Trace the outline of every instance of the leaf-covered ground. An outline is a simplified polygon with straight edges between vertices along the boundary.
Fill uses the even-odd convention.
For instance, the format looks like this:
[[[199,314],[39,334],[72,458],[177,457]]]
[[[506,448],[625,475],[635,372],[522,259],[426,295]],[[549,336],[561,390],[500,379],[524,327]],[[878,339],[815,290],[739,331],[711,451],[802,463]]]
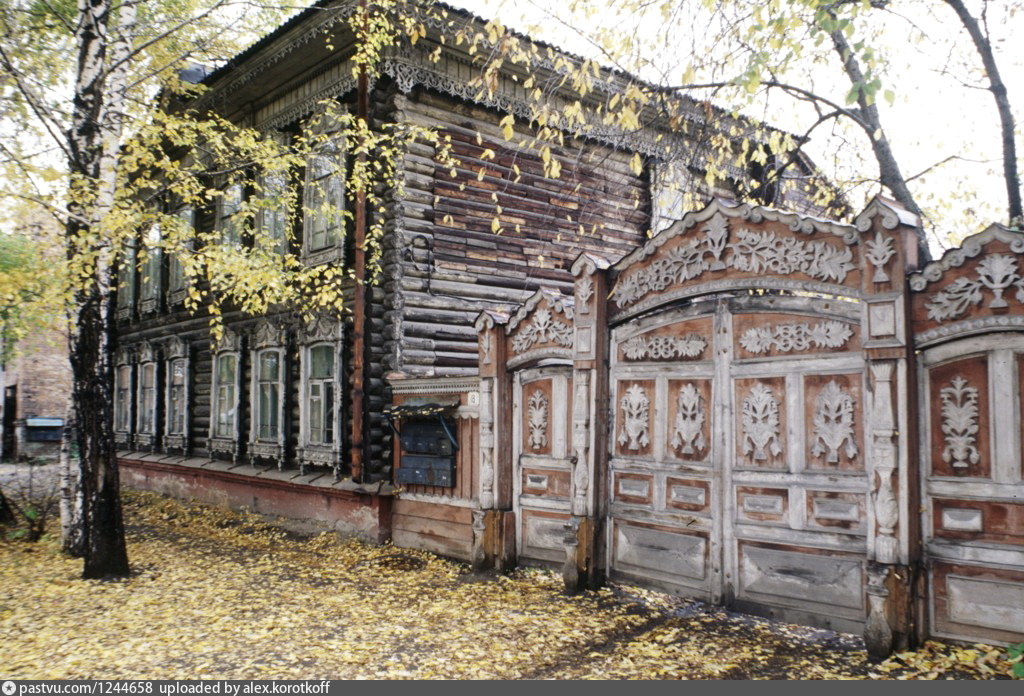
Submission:
[[[464,566],[429,554],[340,540],[330,533],[304,539],[255,516],[175,501],[148,494],[128,494],[126,508],[133,577],[118,581],[80,581],[80,562],[61,557],[54,542],[0,544],[0,675],[4,678],[710,678],[990,678],[1010,673],[1004,651],[984,646],[965,648],[935,643],[882,664],[869,664],[856,637],[755,619],[652,592],[619,586],[567,598],[553,573],[527,569],[508,576],[475,576]]]

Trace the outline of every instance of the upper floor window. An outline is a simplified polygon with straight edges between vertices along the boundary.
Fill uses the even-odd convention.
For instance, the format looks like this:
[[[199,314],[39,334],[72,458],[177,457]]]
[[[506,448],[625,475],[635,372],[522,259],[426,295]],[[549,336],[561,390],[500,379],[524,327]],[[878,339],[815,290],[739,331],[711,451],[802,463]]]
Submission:
[[[337,120],[324,115],[316,126],[319,145],[307,163],[304,192],[304,208],[303,251],[307,262],[315,264],[337,259],[344,228],[344,186],[346,152],[344,140]]]
[[[136,252],[134,243],[130,243],[123,249],[119,260],[117,278],[117,313],[119,319],[126,319],[130,317],[135,302]]]
[[[231,183],[224,188],[218,201],[216,215],[216,224],[223,243],[236,245],[241,243],[242,223],[241,209],[244,199],[244,189],[241,183]]]
[[[187,281],[180,255],[185,250],[181,247],[177,252],[169,255],[168,264],[168,302],[180,302],[183,298],[184,292],[187,288]],[[190,207],[185,207],[178,210],[175,214],[186,231],[194,229],[194,210]],[[183,246],[188,247],[189,242]]]
[[[162,232],[159,224],[153,224],[146,235],[145,254],[145,262],[142,266],[141,271],[140,311],[145,312],[152,312],[157,310],[161,288],[161,269],[162,250],[160,246],[162,239]]]

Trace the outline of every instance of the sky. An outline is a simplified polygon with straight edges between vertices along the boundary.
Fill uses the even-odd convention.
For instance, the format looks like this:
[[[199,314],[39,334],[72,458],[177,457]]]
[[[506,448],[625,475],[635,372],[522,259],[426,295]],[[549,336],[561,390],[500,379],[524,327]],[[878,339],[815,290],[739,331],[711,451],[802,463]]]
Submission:
[[[882,122],[905,177],[914,177],[911,190],[931,221],[933,251],[937,252],[996,221],[1005,222],[1006,197],[997,114],[972,43],[952,10],[938,0],[903,0],[871,15],[875,21],[863,28],[885,62],[883,90],[891,90],[892,101],[879,99]],[[491,18],[573,52],[607,62],[584,35],[616,22],[637,40],[637,51],[650,61],[644,78],[676,85],[692,51],[718,50],[708,42],[713,33],[702,20],[701,3],[690,0],[677,0],[677,14],[663,23],[653,20],[638,28],[606,6],[623,8],[623,1],[581,1],[589,18],[570,17],[566,2],[547,0],[447,0],[486,18]],[[1014,106],[1019,142],[1021,129],[1020,105],[1024,100],[1024,8],[1017,12],[1019,0],[991,0],[987,5],[989,24],[1000,70]],[[807,152],[827,172],[846,178],[878,175],[867,138],[860,132],[820,129],[813,134]],[[787,100],[770,99],[744,111],[788,132],[801,133],[816,114]],[[805,83],[843,103],[849,85],[834,55],[804,75]],[[858,210],[878,189],[877,185],[861,185],[850,194],[851,205]],[[981,15],[981,0],[966,0],[973,15]]]

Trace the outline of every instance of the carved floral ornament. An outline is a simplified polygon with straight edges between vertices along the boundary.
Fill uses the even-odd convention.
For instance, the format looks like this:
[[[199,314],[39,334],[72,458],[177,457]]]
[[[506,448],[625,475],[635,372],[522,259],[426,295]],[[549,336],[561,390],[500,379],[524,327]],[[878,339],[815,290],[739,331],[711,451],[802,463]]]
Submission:
[[[811,451],[814,456],[825,456],[826,462],[832,464],[838,463],[840,451],[844,451],[847,458],[852,459],[858,455],[858,448],[855,441],[854,424],[854,401],[851,395],[840,387],[835,380],[830,380],[817,396],[815,411],[812,419],[814,442]]]
[[[755,461],[766,461],[769,453],[774,457],[782,454],[779,429],[780,429],[779,404],[768,386],[760,382],[754,385],[742,405],[743,444],[745,456],[752,454]]]
[[[811,325],[807,323],[778,324],[773,326],[753,327],[744,332],[739,341],[742,347],[751,353],[759,354],[774,349],[783,352],[803,351],[812,348],[839,348],[844,346],[853,335],[852,329],[843,322],[832,320]]]
[[[674,449],[680,450],[682,454],[695,454],[706,449],[706,441],[703,434],[706,406],[705,401],[693,383],[686,383],[681,387],[677,397],[677,407],[672,440],[671,444]]]
[[[697,334],[690,334],[685,336],[674,336],[662,335],[646,337],[642,336],[635,336],[622,343],[624,357],[628,360],[641,360],[648,359],[657,360],[679,358],[692,358],[700,356],[708,345],[705,338]]]
[[[547,430],[549,419],[549,401],[542,390],[538,389],[533,392],[529,400],[528,416],[529,432],[528,443],[532,450],[540,450],[547,446]]]
[[[941,426],[945,444],[942,454],[943,461],[958,469],[965,469],[980,461],[980,455],[976,445],[979,428],[979,412],[978,408],[979,390],[970,386],[965,378],[959,375],[952,379],[950,385],[943,387],[940,391],[942,421]]]
[[[633,384],[627,389],[625,394],[620,401],[620,407],[622,411],[623,422],[622,429],[618,438],[619,444],[633,451],[637,451],[649,445],[649,416],[650,402],[644,389],[639,384]]]
[[[612,294],[617,306],[622,308],[637,302],[648,294],[662,291],[674,284],[680,284],[709,272],[717,272],[731,268],[746,273],[785,275],[799,272],[821,281],[842,283],[849,272],[856,268],[852,251],[847,245],[838,246],[824,240],[805,241],[794,237],[782,236],[772,231],[757,231],[743,227],[730,231],[728,221],[722,213],[715,213],[704,226],[701,234],[667,251],[648,266],[621,276]]]
[[[569,348],[572,344],[572,329],[570,325],[562,323],[554,318],[550,309],[545,308],[535,312],[532,318],[523,324],[511,341],[514,353],[522,353],[539,343],[554,343],[562,347]]]
[[[575,291],[576,299],[579,306],[579,312],[582,314],[588,314],[590,311],[589,302],[594,293],[594,282],[591,275],[584,275],[576,282]]]
[[[991,254],[983,258],[977,265],[975,278],[961,277],[934,295],[925,304],[929,319],[940,321],[956,318],[966,313],[971,307],[980,305],[986,297],[985,289],[992,293],[992,297],[987,306],[991,309],[999,309],[1009,306],[1003,294],[1008,290],[1017,288],[1013,296],[1017,302],[1024,304],[1024,279],[1019,272],[1018,259],[1014,256],[1007,254]]]

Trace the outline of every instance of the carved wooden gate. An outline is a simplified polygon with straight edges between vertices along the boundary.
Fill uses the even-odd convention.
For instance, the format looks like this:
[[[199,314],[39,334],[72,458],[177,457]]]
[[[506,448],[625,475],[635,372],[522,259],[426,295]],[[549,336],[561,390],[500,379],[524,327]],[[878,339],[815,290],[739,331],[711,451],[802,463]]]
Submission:
[[[922,527],[928,586],[928,626],[932,635],[956,639],[1016,642],[1024,640],[1024,492],[1022,402],[1024,398],[1024,296],[1024,235],[995,226],[964,241],[963,245],[911,277],[915,339],[922,352],[919,358],[919,402],[921,406]]]

